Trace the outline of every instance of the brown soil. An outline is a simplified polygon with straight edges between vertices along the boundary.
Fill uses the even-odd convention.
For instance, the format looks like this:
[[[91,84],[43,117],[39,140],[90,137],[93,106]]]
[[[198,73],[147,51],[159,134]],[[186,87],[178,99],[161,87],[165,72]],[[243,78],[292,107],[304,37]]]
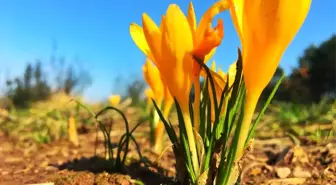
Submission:
[[[95,154],[95,130],[91,129],[79,135],[80,146],[75,146],[68,141],[64,140],[54,142],[50,144],[39,144],[29,141],[20,141],[0,133],[0,185],[10,185],[31,184],[52,182],[56,185],[97,185],[118,184],[122,185],[137,184],[155,185],[164,184],[178,184],[173,177],[175,176],[174,161],[174,156],[170,148],[159,160],[157,155],[147,149],[151,148],[148,139],[148,132],[146,124],[137,130],[135,135],[140,146],[143,157],[141,161],[133,144],[130,150],[129,158],[127,161],[127,166],[123,171],[124,174],[118,173],[114,173],[110,166],[110,162],[104,159],[103,135],[99,134],[98,139],[97,149]],[[275,138],[264,140],[255,140],[253,147],[250,151],[246,152],[240,184],[330,184],[336,184],[336,142],[323,143],[301,142],[301,146],[294,145],[291,139],[287,138]],[[278,177],[278,173],[280,167],[289,167],[290,173],[282,179]],[[123,130],[111,132],[112,142],[116,144]],[[166,146],[170,145],[168,140]]]

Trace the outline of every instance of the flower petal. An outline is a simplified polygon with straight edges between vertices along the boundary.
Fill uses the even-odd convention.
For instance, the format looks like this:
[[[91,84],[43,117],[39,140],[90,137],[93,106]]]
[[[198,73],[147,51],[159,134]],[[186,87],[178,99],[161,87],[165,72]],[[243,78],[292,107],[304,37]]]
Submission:
[[[213,79],[214,79],[215,85],[217,84],[218,85],[223,88],[224,86],[224,84],[226,79],[222,77],[222,74],[216,73],[215,70],[210,69],[210,73]],[[202,68],[200,72],[200,75],[205,78],[207,77],[207,74],[204,68]]]
[[[216,71],[216,62],[214,60],[211,65],[211,70]]]
[[[205,59],[205,55],[206,56],[214,49],[219,46],[221,42],[224,35],[224,32],[223,23],[222,19],[218,19],[218,24],[214,29],[210,27],[205,32],[201,42],[199,42],[197,46],[194,49],[193,53],[197,58],[201,59]]]
[[[186,52],[190,52],[193,48],[193,44],[191,31],[189,25],[189,24],[185,16],[181,10],[177,5],[173,4],[168,7],[164,23],[165,25],[166,31],[164,31],[163,39],[166,41],[162,42],[166,44],[162,45],[165,47],[164,51],[168,50],[167,51],[178,60],[179,60],[183,59]]]
[[[209,54],[206,55],[204,61],[204,63],[206,63],[212,58],[215,53],[217,48],[213,48],[209,53]]]
[[[212,21],[215,16],[220,13],[230,8],[228,0],[220,0],[211,6],[202,17],[199,24],[197,28],[197,33],[196,31],[197,37],[198,39],[203,37],[205,33]],[[199,41],[200,43],[202,39],[197,41],[197,46]]]
[[[149,47],[152,52],[153,58],[154,58],[153,63],[154,61],[156,65],[159,65],[159,62],[158,62],[161,58],[161,45],[160,47],[161,39],[161,34],[160,30],[153,20],[146,14],[144,13],[142,17],[143,29],[145,37],[147,41]]]
[[[164,90],[164,86],[161,80],[160,73],[157,67],[153,65],[153,64],[147,57],[147,59],[142,69],[145,81],[146,81],[153,91],[154,97],[158,102],[162,101]]]
[[[132,38],[134,42],[141,51],[153,61],[154,61],[154,59],[150,49],[148,45],[145,37],[144,34],[142,27],[134,23],[131,23],[130,28],[130,33]]]
[[[243,42],[244,47],[243,54],[243,67],[244,79],[247,89],[252,92],[259,95],[269,82],[274,74],[278,66],[284,52],[299,30],[305,20],[311,5],[311,0],[275,0],[269,1],[255,0],[253,1],[245,1],[243,14],[244,18],[242,23]]]
[[[242,25],[243,20],[243,16],[244,0],[229,0],[230,12],[233,24],[234,24],[236,30],[241,41],[242,42],[243,40]],[[241,43],[242,45],[243,48],[243,43]]]
[[[192,51],[193,47],[193,42],[192,35],[189,24],[187,19],[183,13],[177,5],[173,4],[168,7],[168,8],[165,16],[162,21],[163,25],[162,38],[162,49],[163,53],[162,59],[162,63],[160,63],[159,68],[165,83],[166,83],[172,95],[176,97],[179,102],[180,103],[188,105],[189,95],[188,89],[192,88],[191,87],[191,77],[193,62],[193,58],[188,53]]]
[[[196,30],[196,26],[197,26],[195,13],[194,8],[192,2],[190,2],[188,12],[188,17],[187,15],[188,22],[192,32],[193,38],[193,42],[195,46],[196,44],[196,34],[195,36]]]
[[[231,64],[228,70],[228,74],[229,86],[230,87],[232,86],[235,80],[236,74],[237,70],[236,72],[237,67],[236,65],[237,61],[235,61],[235,62]]]

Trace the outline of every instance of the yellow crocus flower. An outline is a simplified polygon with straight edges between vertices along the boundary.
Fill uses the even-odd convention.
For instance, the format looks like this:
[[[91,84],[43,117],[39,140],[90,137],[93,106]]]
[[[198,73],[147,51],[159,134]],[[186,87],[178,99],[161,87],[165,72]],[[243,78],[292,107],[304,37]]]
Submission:
[[[221,12],[229,8],[229,4],[227,0],[221,0],[212,5],[201,18],[199,25],[196,24],[196,18],[192,2],[190,3],[188,13],[187,20],[177,5],[170,5],[167,11],[167,16],[163,16],[162,19],[160,28],[154,23],[152,19],[145,14],[143,16],[143,30],[138,24],[132,23],[130,27],[130,32],[134,42],[158,67],[161,72],[161,68],[167,68],[162,66],[165,62],[159,60],[166,59],[162,55],[163,46],[161,44],[161,39],[169,35],[163,35],[164,22],[169,22],[163,20],[167,19],[169,8],[174,12],[179,11],[180,16],[169,23],[171,25],[175,25],[175,27],[179,28],[180,25],[184,25],[183,29],[177,29],[175,36],[180,35],[182,40],[175,41],[176,48],[182,48],[182,45],[187,46],[182,50],[178,50],[174,49],[173,52],[176,53],[179,51],[179,58],[184,58],[184,61],[190,61],[183,64],[182,68],[184,68],[185,72],[189,71],[189,74],[184,79],[189,78],[190,70],[192,69],[195,76],[199,75],[200,66],[195,62],[191,62],[192,58],[189,54],[201,60],[207,61],[214,53],[215,49],[221,42],[224,33],[222,20],[218,20],[218,25],[214,28],[210,27],[214,17]],[[190,86],[191,82],[185,82],[184,87]],[[171,26],[166,26],[171,34],[172,32]],[[185,93],[190,93],[189,92],[184,89]],[[171,70],[168,74],[173,74]],[[183,98],[176,97],[178,100]],[[183,40],[188,40],[188,42],[184,42]],[[174,66],[176,65],[168,64],[170,66]],[[175,80],[177,81],[182,82],[182,80]],[[164,32],[168,32],[166,28]],[[172,59],[176,58],[174,55]],[[186,102],[188,98],[183,101]],[[167,53],[165,49],[164,53]],[[189,25],[189,28],[186,26]],[[174,96],[176,96],[174,92]]]
[[[109,103],[113,106],[115,106],[119,105],[121,99],[120,95],[113,95],[109,96],[108,100],[109,98]]]
[[[166,12],[166,15],[162,17],[160,29],[148,15],[144,13],[142,17],[143,28],[136,24],[132,23],[130,27],[130,33],[136,45],[153,61],[160,71],[164,84],[166,84],[170,92],[178,101],[184,116],[188,138],[193,159],[193,164],[196,175],[199,167],[196,151],[196,147],[193,134],[189,111],[189,96],[192,84],[194,83],[199,86],[199,77],[200,67],[194,59],[195,58],[204,62],[205,57],[211,53],[215,47],[219,45],[223,36],[223,24],[221,19],[215,29],[211,28],[211,23],[214,16],[223,11],[229,7],[227,0],[222,0],[215,3],[203,16],[199,24],[196,29],[196,19],[192,4],[190,5],[188,19],[176,4],[170,4]],[[200,105],[196,106],[195,111]]]
[[[130,32],[134,42],[154,63],[159,69],[162,79],[167,86],[172,95],[178,100],[181,105],[187,106],[189,101],[188,92],[191,87],[192,57],[187,55],[186,53],[192,51],[193,47],[193,41],[189,25],[187,20],[177,5],[174,4],[169,6],[165,16],[162,17],[160,29],[153,20],[145,13],[143,14],[142,18],[143,28],[133,22],[130,27]]]
[[[278,66],[281,58],[284,52],[299,30],[303,23],[309,11],[311,0],[255,0],[251,1],[247,0],[230,0],[231,6],[230,12],[235,26],[241,41],[243,56],[243,67],[244,79],[248,91],[252,92],[259,95],[269,82]]]
[[[192,78],[193,60],[192,56],[188,53],[192,51],[193,47],[193,41],[192,36],[188,22],[183,13],[177,5],[173,4],[168,7],[166,14],[167,15],[162,17],[162,35],[161,42],[156,43],[158,38],[153,33],[151,27],[149,26],[151,21],[146,22],[146,16],[143,16],[144,33],[153,53],[156,59],[159,50],[161,53],[161,58],[157,60],[157,65],[168,88],[172,95],[176,98],[180,105],[184,119],[192,160],[194,170],[196,174],[198,174],[199,168],[199,163],[197,153],[196,145],[193,133],[189,110],[189,96],[192,83]]]
[[[245,142],[248,134],[252,118],[260,95],[271,79],[277,68],[284,52],[299,30],[305,20],[310,8],[311,0],[230,0],[230,11],[232,19],[241,41],[242,49],[243,71],[244,80],[246,87],[246,100],[244,110],[244,117],[238,142],[237,151],[234,162],[236,164],[243,154]],[[231,183],[235,182],[236,177],[230,179]]]
[[[76,121],[73,115],[71,115],[68,120],[68,136],[70,141],[76,146],[80,145],[79,144],[78,135],[76,125]]]

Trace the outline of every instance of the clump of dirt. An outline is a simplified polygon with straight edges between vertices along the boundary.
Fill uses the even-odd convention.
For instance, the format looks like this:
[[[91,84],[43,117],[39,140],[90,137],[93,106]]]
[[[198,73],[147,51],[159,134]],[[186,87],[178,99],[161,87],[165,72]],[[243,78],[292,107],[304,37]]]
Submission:
[[[133,185],[131,177],[126,175],[114,173],[110,174],[106,172],[100,173],[96,175],[94,173],[86,172],[78,172],[66,170],[64,170],[59,172],[50,180],[56,185],[78,185],[94,185],[92,184],[99,185],[108,185],[112,184],[117,185]]]
[[[50,180],[56,185],[70,185],[70,184],[90,185],[94,184],[95,180],[94,182],[95,177],[93,173],[83,172],[74,172],[65,170],[59,172],[51,179]]]
[[[133,185],[133,183],[131,181],[131,177],[125,175],[119,174],[113,173],[115,174],[109,174],[105,172],[104,173],[100,173],[100,174],[96,176],[95,183],[95,184],[100,185],[107,185],[111,184],[120,185]]]

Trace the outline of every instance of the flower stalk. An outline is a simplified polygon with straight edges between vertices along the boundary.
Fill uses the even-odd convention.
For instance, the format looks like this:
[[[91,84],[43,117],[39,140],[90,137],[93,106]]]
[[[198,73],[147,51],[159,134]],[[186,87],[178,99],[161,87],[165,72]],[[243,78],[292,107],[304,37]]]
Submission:
[[[237,152],[235,156],[234,163],[236,163],[240,160],[243,155],[244,150],[245,146],[246,139],[247,139],[250,128],[255,110],[259,97],[259,95],[255,95],[247,93],[245,101],[244,111],[244,115],[241,127],[239,133],[239,135],[237,147]]]
[[[187,111],[183,113],[183,115],[186,131],[187,136],[188,140],[189,144],[188,142],[190,148],[189,148],[191,156],[192,165],[194,172],[196,175],[199,174],[199,164],[197,151],[195,139],[192,125],[189,111]]]
[[[201,92],[200,85],[199,76],[197,76],[195,77],[194,90],[195,98],[193,110],[194,116],[194,130],[197,132],[199,132],[200,122],[200,98]]]

